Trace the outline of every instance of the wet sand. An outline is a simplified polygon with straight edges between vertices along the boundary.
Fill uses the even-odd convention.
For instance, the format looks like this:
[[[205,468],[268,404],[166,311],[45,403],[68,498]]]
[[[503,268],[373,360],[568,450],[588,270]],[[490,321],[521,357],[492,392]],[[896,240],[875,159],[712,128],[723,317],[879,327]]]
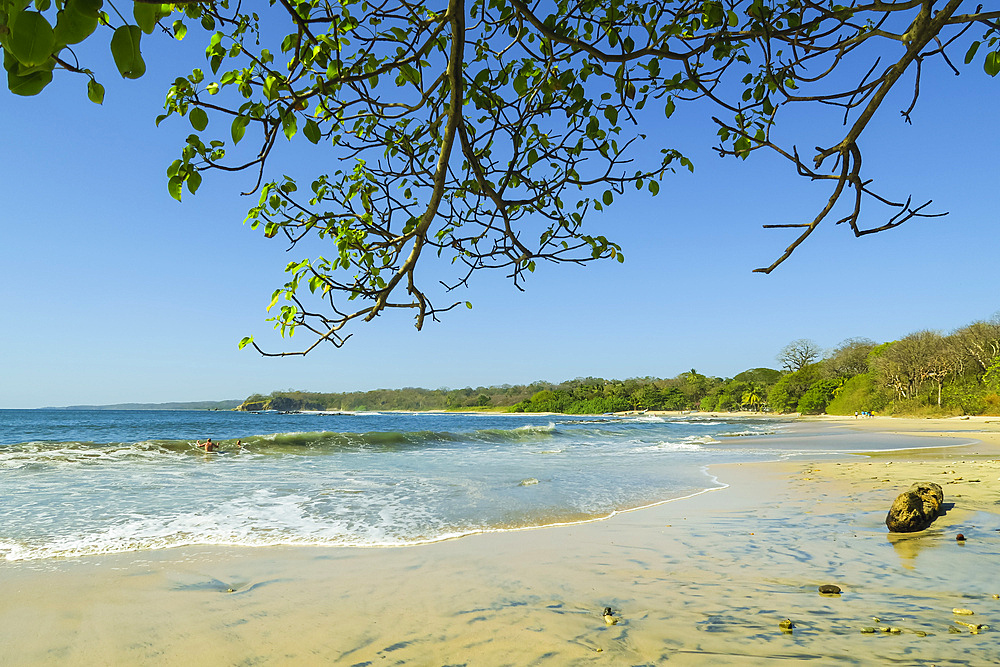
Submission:
[[[918,436],[930,446],[978,442],[957,448],[917,449],[861,456],[800,458],[776,463],[715,466],[711,472],[730,487],[589,524],[474,536],[420,547],[376,549],[193,547],[77,559],[0,563],[0,665],[68,664],[221,665],[335,664],[340,665],[548,665],[771,664],[812,659],[818,664],[990,664],[1000,661],[1000,577],[995,573],[1000,544],[1000,420],[856,420],[852,418],[797,422],[784,437],[808,437],[822,430],[838,429],[864,439],[868,430]],[[942,483],[948,512],[925,531],[905,536],[888,536],[883,520],[894,496],[918,479]],[[821,596],[817,586],[830,583],[844,590],[840,596]],[[610,605],[621,621],[607,626],[600,612]],[[993,626],[975,635],[954,620]],[[778,628],[784,618],[795,623],[790,634]],[[956,616],[953,608],[972,609],[974,616]]]

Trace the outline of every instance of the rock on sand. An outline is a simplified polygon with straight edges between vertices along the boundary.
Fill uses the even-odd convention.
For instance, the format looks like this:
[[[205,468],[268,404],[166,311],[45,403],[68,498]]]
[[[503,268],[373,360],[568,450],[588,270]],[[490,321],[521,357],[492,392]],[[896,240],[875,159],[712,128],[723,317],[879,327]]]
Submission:
[[[942,506],[944,498],[942,488],[938,484],[931,482],[919,482],[912,485],[907,491],[900,494],[895,500],[886,518],[886,524],[890,532],[903,533],[920,531],[928,527],[938,515],[942,513]]]

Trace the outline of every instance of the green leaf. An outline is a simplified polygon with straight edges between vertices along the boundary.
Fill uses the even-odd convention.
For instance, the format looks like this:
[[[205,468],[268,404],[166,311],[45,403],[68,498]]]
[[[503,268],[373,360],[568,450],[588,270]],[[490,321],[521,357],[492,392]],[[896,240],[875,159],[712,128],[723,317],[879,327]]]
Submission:
[[[187,30],[186,25],[180,20],[175,20],[173,24],[173,31],[175,39],[182,40],[186,34]]]
[[[231,135],[234,143],[239,143],[245,133],[246,128],[249,123],[250,119],[243,116],[237,116],[234,120],[231,127]]]
[[[241,339],[238,344],[238,349],[242,350],[242,349],[253,342],[253,336],[248,336]]]
[[[97,104],[103,104],[105,94],[105,90],[103,86],[95,80],[91,79],[88,84],[88,98],[93,102]]]
[[[303,129],[303,133],[305,136],[311,143],[316,144],[321,140],[321,131],[317,123],[313,119],[308,119]]]
[[[964,60],[965,64],[970,64],[974,58],[982,42],[974,41],[970,46],[967,52]]]
[[[745,137],[741,136],[734,141],[734,150],[737,156],[738,157],[745,160],[749,155],[751,144],[749,140]]]
[[[603,197],[603,201],[605,205],[611,205],[613,202],[613,194],[611,190],[605,190]]]
[[[146,67],[141,55],[140,48],[141,31],[139,27],[134,25],[125,25],[115,30],[111,42],[111,51],[116,65],[123,78],[135,79],[140,77],[144,74]]]
[[[524,76],[519,74],[519,75],[515,77],[513,83],[513,87],[518,96],[522,97],[526,94],[527,90],[527,81]]]
[[[465,304],[468,309],[472,309],[473,307],[473,306],[472,302],[468,301],[466,301]]]
[[[98,17],[102,1],[90,2],[86,0],[69,0],[66,4],[64,10],[58,13],[56,26],[54,31],[56,43],[69,45],[81,42],[88,37],[95,31],[99,21]]]
[[[660,187],[659,182],[655,180],[651,180],[648,187],[650,192],[654,196],[658,194]]]
[[[668,97],[665,106],[665,115],[668,119],[672,115],[675,109],[675,104],[672,97]]]
[[[613,124],[617,124],[618,116],[618,108],[609,106],[604,109],[604,114],[607,119]]]
[[[183,180],[180,176],[174,175],[168,181],[168,191],[171,197],[181,202],[181,197]]]
[[[30,11],[23,11],[15,16],[10,29],[9,47],[12,55],[24,66],[31,67],[43,64],[53,55],[56,42],[53,28],[41,13]]]
[[[404,80],[409,82],[415,86],[419,87],[420,79],[420,74],[417,69],[405,62],[399,69]]]
[[[187,188],[192,195],[195,194],[202,181],[202,175],[196,171],[192,171],[186,180]]]
[[[8,72],[8,89],[13,93],[22,96],[32,96],[37,94],[49,84],[52,79],[52,75],[51,71],[39,71],[23,76],[17,75],[12,72]]]
[[[133,2],[133,15],[139,28],[146,34],[152,34],[156,27],[157,13],[158,7],[153,4],[142,2]]]
[[[287,139],[290,140],[296,134],[297,128],[297,120],[295,114],[290,111],[283,116],[282,115],[281,122],[283,131]]]
[[[703,23],[706,28],[713,27],[729,20],[729,18],[720,2],[708,2],[703,5]]]
[[[984,69],[987,74],[993,77],[1000,73],[1000,51],[994,51],[987,54],[984,64]]]
[[[209,120],[206,112],[201,107],[194,107],[189,114],[189,120],[193,128],[198,131],[203,131],[207,126]]]
[[[69,0],[66,4],[66,9],[72,9],[85,16],[99,18],[103,4],[103,0]]]
[[[268,76],[263,85],[263,93],[266,99],[270,101],[277,100],[279,83],[278,79],[272,75],[273,76]]]

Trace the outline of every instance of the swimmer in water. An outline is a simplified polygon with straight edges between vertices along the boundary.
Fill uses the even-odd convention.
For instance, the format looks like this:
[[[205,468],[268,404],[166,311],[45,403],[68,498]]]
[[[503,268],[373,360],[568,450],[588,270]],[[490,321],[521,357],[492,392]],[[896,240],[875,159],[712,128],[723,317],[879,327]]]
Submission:
[[[217,451],[218,447],[217,443],[213,443],[211,438],[208,438],[205,443],[201,443],[200,441],[196,441],[196,444],[207,452]]]

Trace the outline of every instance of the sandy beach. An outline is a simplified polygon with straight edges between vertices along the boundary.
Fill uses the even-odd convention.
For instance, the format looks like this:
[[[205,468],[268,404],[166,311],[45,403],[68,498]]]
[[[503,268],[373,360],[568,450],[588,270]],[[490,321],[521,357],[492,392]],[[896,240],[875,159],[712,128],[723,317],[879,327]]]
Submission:
[[[876,432],[897,434],[914,449],[716,466],[710,470],[727,488],[586,524],[483,535],[406,548],[184,548],[81,558],[0,563],[0,665],[70,664],[217,665],[333,664],[338,665],[555,665],[764,664],[808,660],[821,664],[992,664],[1000,661],[1000,583],[995,567],[1000,545],[1000,418],[930,420],[826,418],[798,420],[783,437],[815,437],[817,433],[840,433],[861,440]],[[947,512],[924,532],[889,536],[883,522],[892,499],[916,480],[942,484]],[[840,586],[841,595],[820,595],[823,583]],[[610,606],[619,622],[609,626],[601,615]],[[778,626],[787,618],[795,626],[788,632]]]

